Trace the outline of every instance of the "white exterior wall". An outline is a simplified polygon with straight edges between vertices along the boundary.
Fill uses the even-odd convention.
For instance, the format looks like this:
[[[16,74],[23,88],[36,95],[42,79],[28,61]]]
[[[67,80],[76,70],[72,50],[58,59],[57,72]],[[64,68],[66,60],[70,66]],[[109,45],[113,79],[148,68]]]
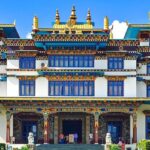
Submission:
[[[5,81],[0,81],[0,96],[7,96],[7,82]]]
[[[142,139],[145,139],[146,137],[146,122],[145,118],[146,120],[145,115],[143,112],[145,110],[150,110],[150,105],[149,105],[144,104],[140,106],[138,110],[137,117],[137,139],[138,141]]]
[[[6,73],[6,65],[0,65],[0,74],[2,74]]]
[[[8,77],[7,80],[7,96],[19,96],[19,79],[15,77]]]
[[[147,74],[147,65],[145,64],[139,64],[139,67],[137,69],[137,74]]]
[[[94,60],[94,68],[97,69],[107,69],[108,68],[107,65],[107,59],[103,59],[105,60]]]
[[[36,60],[36,69],[40,69],[41,68],[41,64],[44,63],[46,68],[46,65],[48,68],[48,60]]]
[[[136,77],[127,77],[124,81],[124,97],[136,97]]]
[[[6,112],[2,110],[0,110],[0,143],[5,143],[6,141]]]
[[[95,97],[107,97],[107,79],[104,77],[97,77],[95,81]]]
[[[36,92],[35,93],[37,97],[44,97],[48,96],[48,80],[44,77],[40,77],[36,79],[36,85],[35,83],[36,87]]]
[[[136,69],[136,60],[124,60],[124,69]]]
[[[141,81],[137,81],[137,97],[147,97],[147,87],[145,82]]]
[[[19,69],[19,60],[17,59],[14,60],[13,58],[13,60],[9,59],[7,61],[7,68],[10,69]]]

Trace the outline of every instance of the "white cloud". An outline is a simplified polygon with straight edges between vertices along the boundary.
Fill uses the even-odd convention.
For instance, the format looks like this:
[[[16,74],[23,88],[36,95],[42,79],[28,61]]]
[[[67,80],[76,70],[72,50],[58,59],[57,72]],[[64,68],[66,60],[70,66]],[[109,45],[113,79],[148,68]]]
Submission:
[[[118,20],[114,20],[116,21],[113,21],[112,25],[109,26],[110,30],[111,29],[113,25],[113,30],[112,31],[114,40],[115,39],[123,39],[125,34],[128,27],[127,23],[125,22],[119,22]]]
[[[29,32],[28,34],[27,32],[26,38],[28,39],[32,39],[31,32]]]

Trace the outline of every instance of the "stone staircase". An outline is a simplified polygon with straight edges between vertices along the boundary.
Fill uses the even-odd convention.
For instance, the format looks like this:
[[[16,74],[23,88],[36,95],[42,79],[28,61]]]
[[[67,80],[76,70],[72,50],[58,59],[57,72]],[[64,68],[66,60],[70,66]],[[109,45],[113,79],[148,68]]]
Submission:
[[[40,144],[42,145],[38,145],[36,146],[36,150],[104,150],[104,146],[102,145],[96,144],[98,145],[90,144]]]

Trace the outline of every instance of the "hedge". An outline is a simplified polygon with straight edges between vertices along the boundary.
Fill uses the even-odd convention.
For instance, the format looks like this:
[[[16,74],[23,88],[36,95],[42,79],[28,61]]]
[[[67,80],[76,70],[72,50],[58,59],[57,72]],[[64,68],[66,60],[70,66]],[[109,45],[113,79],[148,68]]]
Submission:
[[[0,150],[6,150],[6,145],[4,143],[0,143]]]
[[[110,147],[110,150],[121,150],[121,147],[120,146],[116,144],[112,144]]]
[[[139,141],[139,143],[137,145],[140,150],[150,150],[150,140],[143,140]]]

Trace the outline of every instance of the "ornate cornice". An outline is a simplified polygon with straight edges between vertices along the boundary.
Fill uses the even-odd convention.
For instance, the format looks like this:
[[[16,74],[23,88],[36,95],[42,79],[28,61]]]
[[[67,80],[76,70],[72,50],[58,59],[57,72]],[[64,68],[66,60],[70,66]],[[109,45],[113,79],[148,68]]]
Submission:
[[[106,76],[104,77],[108,80],[117,81],[121,80],[121,81],[126,79],[128,77],[124,76]]]
[[[139,46],[140,44],[139,40],[109,40],[108,45],[109,46]]]
[[[16,77],[20,80],[34,80],[38,77],[36,76],[18,76]]]
[[[65,54],[70,55],[75,55],[73,54],[80,55],[91,55],[92,53],[92,55],[96,54],[96,50],[48,50],[47,53],[49,55],[54,55],[52,54],[61,55],[67,55]]]
[[[34,40],[30,39],[4,39],[3,42],[8,46],[34,46],[35,44],[34,45]]]
[[[85,34],[86,35],[82,34],[83,35],[77,34],[45,34],[47,35],[42,34],[44,35],[40,34],[41,35],[37,34],[35,35],[34,36],[34,40],[37,41],[42,41],[40,42],[45,41],[65,41],[63,42],[68,41],[78,41],[76,42],[81,41],[95,42],[102,41],[107,41],[108,39],[108,35],[100,35],[92,34],[94,35],[90,34],[87,35]]]
[[[95,76],[46,76],[46,78],[50,81],[82,81],[89,80],[87,81],[91,80],[91,81],[95,80]]]

